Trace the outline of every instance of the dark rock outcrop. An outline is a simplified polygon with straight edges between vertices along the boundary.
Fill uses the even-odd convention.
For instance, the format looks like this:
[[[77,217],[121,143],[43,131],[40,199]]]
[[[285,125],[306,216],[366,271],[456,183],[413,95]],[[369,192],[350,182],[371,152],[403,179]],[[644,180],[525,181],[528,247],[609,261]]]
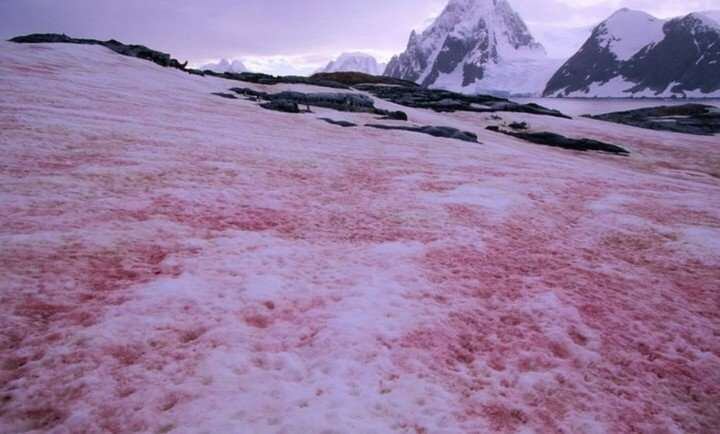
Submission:
[[[266,103],[260,104],[260,108],[261,107],[268,110],[290,113],[300,113],[301,111],[297,103],[291,101],[283,100],[273,100]]]
[[[348,85],[330,80],[318,78],[295,76],[274,76],[266,74],[246,72],[238,73],[229,72],[219,73],[208,70],[202,71],[204,75],[239,81],[266,85],[289,84],[302,84],[339,89],[350,89]]]
[[[403,112],[392,112],[376,108],[374,105],[374,100],[366,95],[355,93],[333,93],[329,92],[313,93],[305,93],[293,91],[286,91],[272,94],[247,88],[236,88],[229,89],[239,95],[258,100],[262,100],[270,102],[286,102],[301,106],[311,106],[327,108],[339,111],[372,113],[387,116],[392,116],[399,119],[403,116],[407,119],[407,115]]]
[[[221,92],[214,92],[211,94],[227,99],[238,99],[236,98],[238,97],[233,94]]]
[[[320,117],[322,118],[317,118],[328,123],[334,125],[347,128],[350,127],[355,127],[358,125],[356,124],[348,121],[340,120],[336,120],[328,118]]]
[[[408,120],[408,116],[405,112],[401,111],[384,111],[385,115],[381,118],[379,119],[384,120],[395,120],[406,121]]]
[[[379,84],[395,86],[401,86],[415,88],[420,86],[414,82],[386,76],[376,76],[358,72],[335,72],[333,73],[317,73],[311,76],[309,80],[339,83],[349,86],[355,86],[361,84]]]
[[[161,66],[186,70],[187,62],[181,63],[177,60],[172,58],[169,54],[150,49],[141,45],[130,45],[124,44],[115,40],[102,41],[93,39],[82,39],[72,38],[64,34],[32,34],[24,36],[16,37],[10,40],[11,42],[28,44],[29,43],[65,43],[85,45],[98,45],[103,46],[121,55],[138,58],[151,61]]]
[[[345,93],[305,93],[293,91],[287,91],[268,95],[265,97],[270,100],[279,100],[290,101],[300,105],[322,107],[340,111],[355,112],[366,112],[371,113],[375,112],[374,101],[369,97],[363,94]]]
[[[396,130],[407,131],[425,134],[437,137],[453,139],[476,143],[478,139],[477,135],[473,133],[459,130],[453,127],[435,126],[409,127],[410,126],[398,126],[375,124],[367,124],[364,126],[378,129],[389,130]]]
[[[528,124],[525,122],[513,122],[509,124],[508,127],[514,130],[527,130],[528,128]]]
[[[533,103],[527,104],[519,104],[503,98],[485,95],[466,95],[444,90],[423,88],[416,88],[397,86],[364,84],[355,86],[356,89],[365,91],[379,98],[387,100],[400,105],[416,108],[429,109],[439,112],[467,111],[480,113],[506,111],[511,112],[519,112],[565,118],[570,118],[557,110],[549,109]]]
[[[619,155],[629,155],[629,151],[619,146],[585,138],[581,139],[575,139],[566,137],[555,133],[547,132],[518,132],[505,130],[497,126],[490,126],[485,129],[517,138],[536,144],[578,151],[599,151]]]
[[[588,117],[594,119],[634,126],[647,129],[667,131],[699,135],[709,135],[720,134],[720,108],[714,106],[699,104],[687,104],[675,106],[663,106],[602,114]]]

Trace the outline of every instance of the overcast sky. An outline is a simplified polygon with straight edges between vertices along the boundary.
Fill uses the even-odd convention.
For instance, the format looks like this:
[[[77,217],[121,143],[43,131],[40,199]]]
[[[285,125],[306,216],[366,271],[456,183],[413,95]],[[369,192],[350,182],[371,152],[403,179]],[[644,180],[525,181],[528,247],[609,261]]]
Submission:
[[[447,0],[0,0],[0,38],[6,39],[16,35],[34,32],[61,32],[72,36],[105,39],[113,38],[130,43],[141,43],[153,48],[172,53],[175,57],[197,64],[221,58],[240,59],[251,69],[275,73],[308,73],[327,63],[331,58],[345,51],[366,51],[384,60],[405,48],[411,28],[422,29],[441,11]],[[525,20],[538,40],[544,44],[552,57],[568,57],[582,44],[589,34],[590,28],[621,7],[640,9],[662,18],[675,16],[694,11],[720,9],[720,0],[509,0]]]

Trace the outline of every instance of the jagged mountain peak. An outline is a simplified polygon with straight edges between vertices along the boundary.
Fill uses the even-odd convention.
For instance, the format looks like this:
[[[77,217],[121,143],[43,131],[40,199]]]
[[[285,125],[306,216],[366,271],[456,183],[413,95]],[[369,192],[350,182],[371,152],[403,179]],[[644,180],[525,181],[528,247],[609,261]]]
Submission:
[[[544,47],[535,40],[526,25],[507,0],[451,0],[429,28],[420,33],[412,32],[405,52],[393,58],[385,72],[389,76],[415,81],[426,87],[440,87],[472,93],[479,89],[504,91],[523,90],[523,84],[527,84],[527,80],[515,80],[503,71],[499,72],[499,65],[520,60],[532,60],[521,67],[513,68],[517,72],[525,70],[525,75],[547,57]],[[490,80],[492,76],[502,76],[501,82]],[[513,90],[511,81],[521,85]]]

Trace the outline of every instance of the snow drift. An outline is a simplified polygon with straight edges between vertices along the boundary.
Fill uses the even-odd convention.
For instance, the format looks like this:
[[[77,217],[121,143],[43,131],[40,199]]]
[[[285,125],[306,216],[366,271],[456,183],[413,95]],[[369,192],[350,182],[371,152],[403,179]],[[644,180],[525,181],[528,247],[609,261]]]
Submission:
[[[406,132],[339,127],[317,119],[323,117],[363,124],[374,121],[374,115],[313,108],[315,113],[289,114],[265,111],[252,101],[214,97],[237,83],[216,78],[196,76],[94,46],[0,44],[0,430],[4,433],[146,432],[151,433],[515,433],[713,432],[720,420],[720,322],[717,283],[720,279],[720,193],[717,139],[641,130],[587,119],[567,119],[502,112],[503,122],[525,121],[535,128],[625,144],[634,152],[626,158],[540,147],[484,130],[498,120],[479,113],[439,113],[376,101],[382,108],[407,111],[411,123],[451,126],[478,134],[480,145]],[[315,90],[306,84],[251,85],[259,91]]]

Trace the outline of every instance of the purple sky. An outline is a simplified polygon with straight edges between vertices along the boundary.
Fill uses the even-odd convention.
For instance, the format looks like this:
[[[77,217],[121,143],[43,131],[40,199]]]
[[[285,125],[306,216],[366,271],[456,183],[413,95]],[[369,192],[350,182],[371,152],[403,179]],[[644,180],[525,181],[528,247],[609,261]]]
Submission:
[[[21,34],[36,32],[63,32],[73,36],[105,39],[115,38],[125,42],[141,43],[171,53],[176,57],[198,63],[222,58],[241,59],[252,69],[278,73],[310,72],[344,51],[367,51],[383,60],[404,49],[411,28],[421,28],[440,12],[446,0],[152,0],[0,0],[0,37],[4,39]],[[669,17],[700,10],[720,9],[720,0],[509,0],[527,22],[537,39],[544,44],[552,57],[566,57],[579,47],[589,33],[589,28],[623,6],[643,10],[660,17]]]

